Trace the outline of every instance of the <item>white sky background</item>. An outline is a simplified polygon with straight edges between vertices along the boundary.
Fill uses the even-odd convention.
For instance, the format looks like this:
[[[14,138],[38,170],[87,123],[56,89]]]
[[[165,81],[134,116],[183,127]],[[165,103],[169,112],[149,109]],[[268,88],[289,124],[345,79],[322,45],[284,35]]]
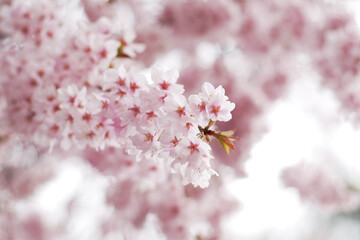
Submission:
[[[308,224],[310,220],[308,214],[309,208],[300,200],[296,191],[292,189],[284,188],[280,178],[281,171],[284,167],[291,166],[303,160],[316,160],[317,155],[313,153],[322,150],[331,149],[341,157],[346,155],[355,156],[360,156],[360,150],[356,148],[356,144],[360,142],[360,133],[355,133],[350,124],[344,122],[334,126],[324,124],[324,120],[337,120],[337,103],[330,92],[316,86],[312,78],[298,80],[291,88],[287,98],[277,103],[270,111],[267,117],[269,131],[263,138],[252,150],[251,156],[246,165],[246,171],[249,178],[238,180],[229,187],[242,203],[243,208],[239,214],[233,217],[230,224],[232,229],[243,236],[255,236],[262,232],[267,232],[274,237],[265,239],[296,239],[302,235],[305,229],[309,228]]]
[[[360,174],[360,165],[358,157],[360,156],[360,131],[357,131],[344,119],[338,117],[338,104],[330,92],[317,86],[310,78],[296,81],[296,85],[292,86],[287,97],[275,104],[267,116],[269,131],[253,149],[246,166],[247,178],[236,181],[228,186],[242,204],[242,209],[230,219],[225,228],[234,234],[234,239],[255,240],[304,240],[318,219],[316,214],[312,213],[314,209],[302,202],[294,190],[283,188],[279,175],[284,167],[293,165],[302,160],[316,157],[313,150],[332,149],[337,156],[343,160]],[[94,178],[93,172],[75,161],[75,165],[64,162],[59,172],[58,178],[44,186],[32,203],[36,208],[54,217],[48,221],[56,221],[64,217],[62,209],[73,196],[82,194],[92,201],[79,199],[83,210],[79,210],[77,219],[82,224],[68,224],[74,226],[67,231],[72,235],[72,239],[96,239],[96,233],[91,231],[96,223],[90,219],[101,214],[112,214],[106,209],[101,208],[101,204],[104,200],[101,191],[108,184],[101,176]],[[339,222],[338,227],[328,230],[333,232],[333,237],[329,240],[360,240],[359,224],[351,222]],[[360,12],[360,1],[349,1],[353,11]],[[324,120],[333,121],[334,125],[324,125]],[[349,234],[345,239],[343,232]]]

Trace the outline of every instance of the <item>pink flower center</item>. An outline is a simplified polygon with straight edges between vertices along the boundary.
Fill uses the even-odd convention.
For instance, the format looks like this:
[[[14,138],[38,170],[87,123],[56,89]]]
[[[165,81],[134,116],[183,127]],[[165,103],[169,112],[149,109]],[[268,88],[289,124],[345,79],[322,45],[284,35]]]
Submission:
[[[173,140],[171,142],[175,148],[178,144],[181,139],[180,140],[176,138],[178,137],[175,136]]]
[[[135,83],[133,82],[131,83],[130,84],[130,89],[134,92],[140,87]]]
[[[152,111],[150,112],[145,113],[147,114],[147,119],[149,120],[155,117],[157,117],[157,115]]]
[[[220,106],[212,106],[212,110],[211,113],[214,113],[217,117],[218,115],[218,113],[220,109]]]
[[[92,118],[91,114],[87,113],[85,113],[82,117],[82,119],[88,122],[89,122]]]
[[[148,133],[146,134],[145,135],[145,141],[153,141],[153,137],[154,137],[152,134]]]
[[[192,153],[195,151],[199,152],[199,149],[198,148],[199,144],[195,144],[192,142],[190,142],[190,146],[186,147],[191,150],[189,151]]]
[[[205,102],[203,101],[202,100],[201,104],[198,104],[198,107],[200,111],[201,112],[206,110]]]
[[[185,110],[185,106],[183,107],[177,107],[179,108],[175,111],[179,114],[180,118],[183,114],[185,116],[186,115]]]
[[[169,82],[164,81],[158,85],[160,85],[160,86],[163,90],[167,90],[171,84],[167,83]]]
[[[134,107],[130,108],[127,109],[133,111],[135,118],[140,112],[140,108],[138,106],[134,105]]]

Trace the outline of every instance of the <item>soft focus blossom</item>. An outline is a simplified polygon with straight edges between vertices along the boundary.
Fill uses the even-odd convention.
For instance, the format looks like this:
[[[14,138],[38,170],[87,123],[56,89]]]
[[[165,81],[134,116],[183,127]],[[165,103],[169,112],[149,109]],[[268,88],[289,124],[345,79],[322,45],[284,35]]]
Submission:
[[[327,90],[340,103],[339,114],[356,126],[360,117],[359,77],[360,47],[359,29],[353,17],[340,3],[322,0],[220,0],[176,0],[172,1],[98,0],[65,1],[29,0],[0,0],[0,239],[198,239],[233,239],[224,229],[224,221],[239,205],[227,191],[227,182],[246,176],[245,163],[253,153],[254,147],[268,131],[267,114],[278,102],[284,100],[294,83],[310,78],[316,86]],[[359,188],[326,161],[317,164],[303,162],[283,171],[282,178],[286,186],[295,188],[304,202],[334,214],[351,214],[359,208]],[[33,205],[41,198],[44,189],[52,188],[58,179],[60,170],[68,163],[74,169],[79,165],[89,182],[97,177],[105,181],[99,186],[90,186],[97,191],[95,196],[87,196],[82,186],[70,197],[60,194],[56,197],[63,210],[58,219],[53,219]],[[78,236],[79,214],[83,209],[96,212],[95,216],[87,217],[93,224],[84,235]],[[67,185],[65,189],[73,189],[75,182]],[[96,200],[96,207],[87,207]]]

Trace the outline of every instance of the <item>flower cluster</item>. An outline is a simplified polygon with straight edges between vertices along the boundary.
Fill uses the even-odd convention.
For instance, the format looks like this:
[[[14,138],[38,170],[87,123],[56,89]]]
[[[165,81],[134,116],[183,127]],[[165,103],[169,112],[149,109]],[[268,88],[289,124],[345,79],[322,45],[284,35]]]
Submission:
[[[211,176],[217,173],[210,166],[214,160],[209,142],[199,138],[200,130],[210,122],[228,121],[235,106],[225,95],[225,90],[220,86],[215,89],[210,83],[204,84],[201,92],[188,98],[184,96],[184,86],[177,83],[179,74],[176,70],[164,71],[158,67],[152,68],[150,78],[141,73],[142,66],[130,59],[145,49],[143,45],[135,43],[135,35],[132,29],[120,27],[103,17],[93,18],[88,22],[66,13],[72,8],[59,2],[40,1],[36,4],[22,5],[20,1],[11,1],[1,7],[0,16],[1,20],[0,29],[2,43],[0,49],[1,75],[0,80],[1,88],[0,103],[2,124],[0,130],[0,173],[1,199],[5,201],[15,201],[35,194],[39,186],[56,176],[54,169],[59,164],[57,159],[75,155],[81,156],[95,168],[117,181],[108,187],[107,204],[117,209],[116,215],[104,221],[104,225],[114,217],[135,225],[145,223],[147,214],[156,213],[160,220],[163,232],[170,236],[189,238],[193,236],[220,235],[218,222],[211,219],[213,215],[227,213],[231,207],[223,207],[221,203],[232,202],[224,198],[217,208],[211,209],[205,204],[198,217],[190,217],[200,197],[193,198],[190,193],[184,194],[184,185],[191,184],[196,187],[208,188]],[[27,213],[30,226],[23,226],[14,208],[4,204],[6,216],[12,216],[20,226],[18,234],[39,239],[51,238],[54,234],[49,226],[43,222],[41,217],[31,211]],[[159,207],[165,205],[160,196],[166,191],[171,193],[178,202],[168,206],[166,211]],[[215,198],[221,185],[216,183],[201,200],[205,203],[211,198]],[[208,233],[201,228],[195,230],[187,227],[200,221],[213,231]],[[147,204],[138,217],[134,209],[145,202]],[[1,228],[0,234],[6,238],[17,237],[11,232],[7,233]],[[151,192],[152,197],[141,203],[144,194]],[[116,230],[111,228],[104,232],[104,236]],[[184,201],[188,207],[181,210]],[[12,223],[3,227],[13,228]],[[130,210],[124,214],[124,207]],[[75,25],[70,21],[78,21]]]
[[[134,71],[128,71],[122,66],[118,69],[109,69],[104,72],[104,79],[99,84],[97,90],[90,91],[85,86],[80,90],[74,85],[70,85],[65,88],[58,88],[58,108],[48,131],[54,133],[54,141],[58,140],[63,148],[67,150],[70,146],[77,145],[81,148],[88,146],[102,150],[109,146],[122,148],[125,153],[136,157],[139,161],[151,158],[167,162],[171,170],[181,173],[184,184],[191,183],[197,186],[206,187],[211,175],[216,174],[209,165],[212,158],[210,146],[199,138],[199,126],[204,126],[205,122],[214,121],[227,121],[231,119],[231,112],[235,107],[234,103],[229,102],[224,90],[221,86],[216,89],[209,83],[204,83],[201,94],[190,96],[187,100],[183,95],[183,86],[176,83],[178,76],[176,71],[163,71],[154,67],[151,76],[151,83],[142,75]]]
[[[4,24],[4,33],[12,36],[12,32],[19,34],[18,38],[26,42],[22,51],[15,51],[11,48],[4,50],[3,86],[9,89],[18,88],[17,94],[6,91],[4,95],[7,103],[5,109],[9,114],[9,126],[20,132],[33,134],[33,141],[40,146],[54,148],[59,144],[63,150],[67,150],[76,146],[83,150],[87,145],[101,151],[108,147],[122,148],[125,154],[134,155],[139,160],[153,158],[167,162],[169,171],[179,172],[183,177],[184,184],[192,183],[197,186],[206,187],[210,178],[216,172],[209,167],[212,157],[210,145],[197,137],[199,126],[204,126],[210,121],[227,121],[231,119],[231,112],[234,108],[234,104],[229,102],[222,87],[215,88],[210,84],[204,84],[201,94],[192,96],[187,100],[183,95],[184,87],[176,83],[178,76],[177,71],[164,71],[153,69],[151,79],[147,79],[133,68],[128,71],[124,65],[115,61],[119,57],[133,57],[139,46],[130,42],[134,39],[128,31],[118,33],[107,19],[101,18],[92,24],[80,24],[78,28],[79,34],[63,35],[64,31],[71,31],[65,26],[54,34],[48,26],[64,24],[56,14],[55,4],[48,6],[47,15],[25,8],[17,9],[15,4],[11,13],[14,17],[20,13],[19,23],[5,29]],[[34,25],[38,26],[37,38],[26,40]],[[58,47],[54,52],[49,52],[49,44]],[[28,121],[28,126],[23,130],[23,120]],[[36,65],[32,62],[34,58],[38,59]],[[28,83],[28,87],[22,83]]]

